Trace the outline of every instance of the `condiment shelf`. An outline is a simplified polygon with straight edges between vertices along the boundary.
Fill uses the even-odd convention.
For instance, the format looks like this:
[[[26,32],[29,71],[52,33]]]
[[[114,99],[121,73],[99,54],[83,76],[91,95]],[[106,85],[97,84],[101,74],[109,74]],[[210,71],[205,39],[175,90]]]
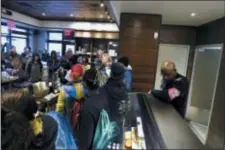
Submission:
[[[154,117],[148,109],[145,102],[145,96],[134,93],[131,93],[133,94],[130,94],[130,100],[132,104],[131,110],[127,113],[127,116],[125,116],[125,123],[123,127],[123,143],[121,149],[163,149],[165,148],[164,143],[161,136],[160,135],[157,125],[154,119]]]

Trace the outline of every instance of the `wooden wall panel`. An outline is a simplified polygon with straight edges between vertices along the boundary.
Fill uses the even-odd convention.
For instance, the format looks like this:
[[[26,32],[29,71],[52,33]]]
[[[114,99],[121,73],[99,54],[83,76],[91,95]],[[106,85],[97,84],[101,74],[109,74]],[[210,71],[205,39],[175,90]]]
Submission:
[[[119,56],[128,56],[133,69],[133,88],[135,92],[146,92],[150,90],[153,86],[154,82],[157,61],[158,47],[158,39],[154,39],[154,33],[157,32],[159,33],[161,22],[161,15],[141,14],[126,13],[122,13],[120,20],[120,31]]]
[[[186,26],[167,25],[166,25],[162,25],[160,29],[160,43],[167,44],[173,44],[190,45],[195,45],[196,43],[196,27]]]

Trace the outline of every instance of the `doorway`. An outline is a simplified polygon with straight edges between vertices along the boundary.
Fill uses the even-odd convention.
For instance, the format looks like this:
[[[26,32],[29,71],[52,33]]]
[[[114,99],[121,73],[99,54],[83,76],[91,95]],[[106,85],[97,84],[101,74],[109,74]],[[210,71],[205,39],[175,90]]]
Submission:
[[[222,45],[209,45],[204,46],[200,46],[196,48],[195,55],[194,63],[192,71],[192,75],[188,99],[188,103],[186,113],[186,119],[190,121],[190,126],[193,131],[201,141],[204,145],[205,144],[207,137],[209,124],[214,100],[217,82],[220,67],[222,52]]]
[[[177,71],[184,76],[186,76],[188,63],[189,54],[190,46],[188,45],[184,45],[166,44],[160,44],[159,47],[158,57],[157,68],[155,82],[155,88],[158,89],[159,89],[161,85],[162,75],[161,77],[160,67],[162,62],[168,60],[169,60],[173,61],[176,65]]]
[[[62,46],[63,50],[62,48],[62,54],[64,55],[68,49],[71,49],[74,55],[76,52],[76,51],[75,47],[76,49],[75,45],[76,47],[74,40],[68,41],[70,40],[65,41],[67,40],[64,40]]]

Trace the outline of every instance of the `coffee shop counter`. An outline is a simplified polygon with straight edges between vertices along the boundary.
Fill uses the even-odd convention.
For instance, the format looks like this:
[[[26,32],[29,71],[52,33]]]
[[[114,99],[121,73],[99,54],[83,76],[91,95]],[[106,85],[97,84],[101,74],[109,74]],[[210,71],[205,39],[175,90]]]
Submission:
[[[125,117],[125,122],[123,128],[124,129],[123,136],[123,147],[121,148],[128,149],[165,149],[165,146],[161,136],[154,118],[154,116],[152,116],[152,113],[149,113],[148,109],[145,103],[143,98],[141,98],[138,94],[134,93],[129,94],[129,96],[131,104],[131,108],[130,110]]]
[[[126,122],[124,126],[125,131],[124,134],[124,139],[123,144],[126,149],[203,149],[205,148],[200,141],[192,131],[185,120],[176,112],[172,105],[163,103],[148,94],[136,93],[130,93],[130,100],[132,104],[132,109],[125,118]],[[129,141],[129,140],[131,140],[131,145]]]

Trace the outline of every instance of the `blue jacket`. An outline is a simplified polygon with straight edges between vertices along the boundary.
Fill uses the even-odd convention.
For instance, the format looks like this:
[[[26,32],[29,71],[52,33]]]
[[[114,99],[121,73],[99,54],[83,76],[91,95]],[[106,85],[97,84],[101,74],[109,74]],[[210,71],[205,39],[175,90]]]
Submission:
[[[131,91],[132,89],[132,70],[128,70],[125,72],[124,79],[125,83],[128,90]]]

